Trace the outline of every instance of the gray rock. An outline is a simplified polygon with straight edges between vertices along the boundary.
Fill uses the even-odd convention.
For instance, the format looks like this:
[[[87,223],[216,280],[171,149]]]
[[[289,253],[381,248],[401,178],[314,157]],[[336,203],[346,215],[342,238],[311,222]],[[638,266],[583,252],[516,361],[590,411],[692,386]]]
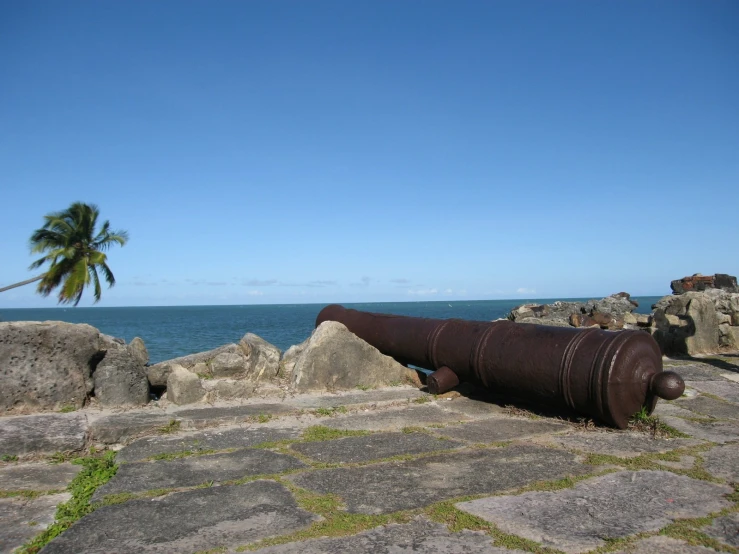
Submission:
[[[625,458],[636,457],[645,453],[662,453],[685,447],[693,446],[702,442],[694,439],[672,439],[652,438],[645,434],[626,432],[585,432],[564,436],[558,436],[551,438],[554,442],[564,447],[584,452],[611,455]]]
[[[249,366],[247,374],[250,379],[256,381],[275,378],[278,374],[281,355],[282,354],[280,350],[260,337],[251,333],[248,333],[240,340],[239,345],[247,357]]]
[[[28,454],[79,451],[84,447],[87,427],[85,418],[80,414],[56,414],[0,418],[0,455],[24,455]]]
[[[465,502],[455,505],[460,509],[491,522],[504,532],[517,535],[569,553],[579,553],[606,545],[603,537],[620,538],[660,529],[676,519],[701,517],[731,505],[722,495],[732,492],[729,487],[692,479],[663,471],[625,471],[593,478],[576,484],[573,488],[554,492],[535,492],[514,496],[500,496]]]
[[[298,428],[275,428],[259,426],[250,428],[212,429],[173,437],[165,436],[158,436],[142,438],[121,449],[116,456],[116,462],[128,462],[141,461],[156,455],[181,452],[196,452],[206,450],[240,449],[257,445],[268,442],[292,439],[298,439],[301,435],[302,430]]]
[[[166,387],[169,374],[171,370],[171,364],[164,362],[152,365],[146,368],[146,372],[148,380],[151,386]]]
[[[461,443],[431,436],[424,433],[381,433],[372,435],[351,437],[329,441],[298,443],[291,445],[291,449],[295,450],[320,462],[329,463],[352,463],[383,459],[395,456],[425,453],[452,449],[462,446]]]
[[[699,546],[695,546],[673,538],[665,536],[657,535],[640,540],[613,554],[655,554],[659,553],[680,554],[715,554],[715,550]]]
[[[739,425],[735,422],[705,422],[687,421],[679,417],[663,416],[660,418],[668,425],[681,432],[696,438],[722,444],[739,439]]]
[[[470,494],[492,493],[517,488],[536,481],[556,479],[569,475],[577,475],[592,471],[593,467],[577,463],[573,454],[552,449],[525,445],[516,445],[505,448],[482,449],[431,456],[406,462],[393,462],[359,467],[329,469],[298,474],[285,477],[299,486],[324,494],[335,494],[344,499],[348,512],[372,514],[417,508],[447,499]]]
[[[739,444],[733,444],[715,447],[702,455],[704,462],[704,467],[708,472],[717,477],[724,479],[729,482],[739,482]]]
[[[0,322],[0,376],[0,412],[11,413],[25,413],[44,410],[58,410],[65,406],[82,407],[92,389],[91,369],[96,362],[100,346],[100,338],[98,330],[88,325],[49,321],[45,322]]]
[[[214,487],[177,493],[153,501],[149,499],[134,500],[121,504],[102,507],[82,519],[47,545],[41,552],[45,554],[75,554],[82,552],[91,554],[155,552],[166,553],[193,552],[220,547],[233,548],[271,536],[290,533],[310,525],[318,517],[299,508],[290,493],[279,483],[261,480],[242,485]]]
[[[739,405],[700,395],[689,399],[683,399],[676,402],[679,406],[700,414],[704,414],[715,418],[724,419],[739,419]]]
[[[32,491],[47,491],[64,489],[81,470],[82,466],[69,463],[50,464],[46,463],[21,463],[0,467],[0,490],[9,491],[27,490]]]
[[[701,295],[693,297],[688,305],[686,317],[691,321],[691,326],[693,334],[688,336],[685,340],[685,353],[692,355],[700,353],[714,353],[719,350],[718,335],[718,323],[714,302],[710,299]]]
[[[149,400],[149,386],[144,365],[141,361],[140,352],[126,348],[120,348],[107,351],[104,358],[99,363],[93,375],[95,396],[103,406],[138,406],[147,404]]]
[[[434,432],[454,439],[458,439],[475,443],[487,443],[517,439],[538,435],[565,431],[570,428],[566,425],[544,421],[536,421],[528,420],[491,418],[475,422],[452,426],[441,429],[435,429]]]
[[[41,532],[55,521],[56,506],[67,501],[72,497],[69,493],[58,494],[41,496],[33,499],[15,498],[0,499],[0,552],[10,553]]]
[[[404,409],[381,411],[360,412],[341,417],[326,418],[319,423],[334,429],[379,431],[386,430],[400,430],[406,427],[412,427],[454,423],[468,418],[460,414],[446,411],[435,405],[429,404],[410,406]]]
[[[173,415],[169,415],[156,412],[144,412],[142,413],[127,413],[115,414],[97,419],[90,423],[90,435],[93,440],[106,444],[120,443],[142,435],[155,433],[164,428],[172,421],[179,420]]]
[[[188,371],[183,366],[172,365],[167,381],[167,397],[169,401],[179,405],[196,403],[203,399],[206,393],[201,385],[200,378],[195,374]]]
[[[210,370],[210,373],[215,377],[226,377],[245,378],[248,370],[248,357],[243,351],[239,345],[231,344],[226,346],[208,361],[206,363]]]
[[[653,416],[662,418],[665,416],[671,416],[685,418],[695,417],[696,414],[688,410],[681,408],[673,401],[668,401],[660,400],[652,413]]]
[[[143,340],[139,337],[134,337],[131,341],[127,346],[128,351],[137,359],[142,366],[145,366],[149,361],[149,356],[148,351]]]
[[[305,349],[308,343],[308,339],[300,344],[292,346],[286,350],[280,362],[278,372],[280,376],[291,376],[296,362]]]
[[[96,491],[92,498],[93,503],[104,499],[106,495],[127,492],[133,493],[162,488],[179,488],[197,486],[211,481],[215,484],[240,479],[244,477],[265,474],[274,474],[305,467],[305,464],[296,458],[264,449],[243,449],[234,452],[186,457],[173,460],[160,460],[149,462],[135,462],[121,465],[114,477]]]
[[[733,513],[726,516],[715,519],[712,525],[700,529],[707,535],[725,544],[735,547],[739,547],[739,513]]]
[[[350,537],[328,538],[286,544],[255,550],[260,554],[401,554],[405,553],[432,554],[462,553],[469,554],[524,554],[519,550],[511,550],[492,546],[490,537],[481,532],[464,530],[458,533],[451,533],[444,525],[432,522],[420,516],[407,524],[391,524],[366,531]]]
[[[627,314],[631,314],[636,307],[635,302],[631,301],[629,295],[625,293],[621,294],[615,294],[593,302],[592,311],[611,315],[612,316],[617,319],[623,319]]]
[[[687,381],[686,385],[696,389],[702,392],[714,395],[735,403],[739,403],[739,383],[735,383],[727,380],[721,381]]]
[[[382,354],[376,349],[356,336],[340,323],[328,321],[321,324],[313,333],[293,369],[291,380],[293,386],[297,391],[320,390],[353,389],[359,386],[375,387],[387,385],[395,382],[402,383],[411,378],[416,378],[415,372],[403,366],[390,357]]]

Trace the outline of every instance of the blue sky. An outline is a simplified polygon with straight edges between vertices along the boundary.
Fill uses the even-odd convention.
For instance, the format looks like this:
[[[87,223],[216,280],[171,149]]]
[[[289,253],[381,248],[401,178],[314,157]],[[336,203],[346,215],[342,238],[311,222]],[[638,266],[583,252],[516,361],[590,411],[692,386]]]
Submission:
[[[103,217],[131,234],[129,245],[108,253],[118,284],[103,294],[102,306],[380,301],[599,296],[623,290],[636,295],[668,294],[670,280],[697,272],[739,274],[739,3],[732,1],[381,1],[131,1],[99,2],[2,0],[0,12],[0,286],[32,277],[27,239],[45,215],[79,201],[99,204]],[[0,307],[55,306],[54,297],[43,299],[29,286],[0,294]]]

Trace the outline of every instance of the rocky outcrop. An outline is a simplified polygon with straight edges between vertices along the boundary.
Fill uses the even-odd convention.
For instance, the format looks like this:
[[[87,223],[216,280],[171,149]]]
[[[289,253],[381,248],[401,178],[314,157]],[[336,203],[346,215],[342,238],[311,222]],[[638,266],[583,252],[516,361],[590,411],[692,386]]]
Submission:
[[[25,413],[34,411],[57,410],[65,406],[82,407],[93,388],[92,371],[101,356],[101,341],[99,331],[88,325],[77,325],[68,323],[47,321],[43,322],[5,322],[0,324],[0,411],[7,413]]]
[[[248,333],[241,340],[239,344],[228,344],[209,351],[184,356],[161,362],[150,366],[147,370],[149,381],[153,386],[161,386],[166,385],[171,366],[177,365],[208,378],[228,378],[242,380],[258,381],[263,378],[270,378],[276,376],[278,372],[281,353],[279,349],[255,335]]]
[[[208,401],[240,399],[252,396],[258,385],[277,379],[280,366],[281,350],[254,334],[248,333],[236,344],[228,344],[212,350],[176,358],[155,364],[147,368],[148,379],[153,387],[167,387],[167,399],[177,404],[190,403],[203,400]],[[173,369],[187,371],[191,377],[187,377],[179,371],[178,375],[173,377]],[[172,394],[169,387],[173,382],[179,391]],[[196,389],[194,384],[196,380],[198,384]]]
[[[736,277],[726,274],[716,274],[712,276],[704,276],[698,273],[692,276],[672,281],[670,286],[675,295],[679,295],[690,291],[699,292],[711,289],[718,289],[723,290],[729,293],[739,293],[739,288]]]
[[[374,387],[411,381],[417,383],[418,379],[416,372],[400,364],[390,357],[382,354],[375,348],[353,334],[343,324],[332,321],[326,321],[319,326],[299,349],[300,351],[295,360],[291,375],[291,386],[298,391],[352,389],[358,387]]]
[[[711,354],[723,351],[735,351],[739,349],[739,295],[720,288],[706,288],[701,292],[691,291],[676,295],[669,295],[661,299],[653,306],[654,310],[650,330],[665,354]]]
[[[40,411],[81,408],[93,394],[107,405],[138,405],[148,402],[148,385],[145,378],[142,357],[147,350],[140,338],[134,346],[127,346],[124,341],[101,333],[90,325],[49,321],[45,322],[0,322],[0,413],[26,413]]]
[[[590,300],[586,302],[572,302],[558,301],[548,305],[526,304],[513,309],[508,316],[509,319],[518,323],[530,323],[543,325],[585,327],[598,327],[612,330],[633,327],[637,324],[636,318],[632,313],[639,303],[630,299],[630,294],[621,292],[599,300]]]

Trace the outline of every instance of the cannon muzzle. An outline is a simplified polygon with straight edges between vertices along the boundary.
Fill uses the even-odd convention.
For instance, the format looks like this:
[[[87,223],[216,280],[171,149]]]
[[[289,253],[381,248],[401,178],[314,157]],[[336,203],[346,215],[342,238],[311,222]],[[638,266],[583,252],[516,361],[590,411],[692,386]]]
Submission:
[[[316,325],[328,320],[340,322],[357,336],[400,362],[433,371],[427,382],[431,392],[440,393],[450,389],[461,381],[471,382],[498,394],[555,408],[574,410],[621,429],[626,428],[630,417],[644,408],[651,414],[659,397],[670,401],[682,395],[685,384],[675,372],[663,371],[661,352],[655,340],[645,332],[632,330],[613,332],[594,328],[582,329],[514,323],[506,320],[486,322],[451,319],[443,320],[371,313],[329,305],[318,314]]]

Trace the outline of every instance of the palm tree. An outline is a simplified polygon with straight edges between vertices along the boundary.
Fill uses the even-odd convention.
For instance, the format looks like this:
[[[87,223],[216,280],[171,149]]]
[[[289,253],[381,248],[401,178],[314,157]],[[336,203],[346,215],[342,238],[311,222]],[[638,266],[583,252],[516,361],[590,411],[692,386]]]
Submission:
[[[105,221],[97,233],[96,229],[99,212],[98,206],[76,202],[63,211],[44,216],[45,224],[33,233],[30,239],[31,253],[46,253],[43,257],[33,262],[29,269],[36,269],[48,262],[50,266],[45,273],[32,279],[0,289],[0,292],[35,281],[40,280],[36,291],[47,297],[53,290],[58,288],[58,303],[78,305],[85,287],[93,283],[95,303],[101,299],[100,271],[110,288],[115,284],[115,278],[107,263],[106,250],[113,244],[125,245],[129,235],[124,231],[111,231],[109,221]]]

